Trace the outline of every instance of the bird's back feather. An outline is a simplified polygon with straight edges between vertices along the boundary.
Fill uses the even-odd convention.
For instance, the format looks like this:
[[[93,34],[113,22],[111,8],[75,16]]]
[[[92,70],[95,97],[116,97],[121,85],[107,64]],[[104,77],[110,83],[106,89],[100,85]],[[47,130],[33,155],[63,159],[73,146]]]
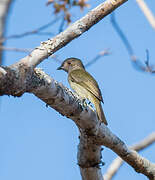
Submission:
[[[70,78],[68,80],[78,84],[86,89],[95,96],[98,100],[103,102],[103,98],[102,97],[101,92],[97,83],[93,77],[86,71],[83,69],[78,69],[74,70],[70,72],[68,77]]]

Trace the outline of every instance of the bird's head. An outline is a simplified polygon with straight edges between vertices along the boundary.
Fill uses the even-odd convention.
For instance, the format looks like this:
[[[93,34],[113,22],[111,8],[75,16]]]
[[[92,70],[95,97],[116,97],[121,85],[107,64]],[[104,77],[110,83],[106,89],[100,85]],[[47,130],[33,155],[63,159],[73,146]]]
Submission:
[[[60,67],[57,68],[57,70],[65,70],[63,71],[68,72],[72,70],[80,68],[84,68],[84,65],[83,65],[81,60],[76,58],[66,58],[68,59],[64,60]]]

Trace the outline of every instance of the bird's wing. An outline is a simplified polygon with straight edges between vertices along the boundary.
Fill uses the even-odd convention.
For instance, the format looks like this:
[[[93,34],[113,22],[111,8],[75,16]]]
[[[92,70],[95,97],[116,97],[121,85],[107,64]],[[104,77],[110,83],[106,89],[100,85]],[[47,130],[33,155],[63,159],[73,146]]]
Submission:
[[[103,102],[103,100],[101,92],[97,83],[93,77],[86,71],[82,69],[76,69],[78,70],[74,70],[69,73],[70,79],[72,81],[80,85],[85,88],[91,93],[98,99]]]

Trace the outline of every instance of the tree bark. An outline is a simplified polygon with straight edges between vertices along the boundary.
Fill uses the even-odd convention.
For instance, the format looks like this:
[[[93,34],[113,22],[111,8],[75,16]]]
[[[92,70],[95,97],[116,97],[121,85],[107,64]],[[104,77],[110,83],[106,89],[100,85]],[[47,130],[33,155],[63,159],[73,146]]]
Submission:
[[[123,163],[124,161],[119,157],[117,157],[111,164],[108,169],[106,173],[104,175],[104,179],[107,180],[111,180],[115,175],[116,174]],[[136,144],[131,146],[130,149],[132,149],[139,152],[140,151],[149,146],[155,142],[155,132],[154,132],[147,137],[141,141],[137,143]]]
[[[75,94],[61,84],[57,82],[39,69],[35,69],[34,72],[27,69],[23,65],[18,63],[10,67],[4,68],[0,67],[0,95],[6,94],[10,94],[15,96],[19,96],[25,92],[33,93],[36,96],[45,102],[49,106],[53,108],[61,114],[71,119],[75,122],[81,133],[80,138],[80,142],[78,150],[78,164],[79,164],[82,177],[84,180],[91,179],[90,177],[96,177],[96,180],[100,180],[101,176],[101,172],[100,165],[102,165],[101,154],[101,145],[105,146],[109,148],[122,158],[125,161],[130,165],[139,173],[146,175],[150,180],[154,180],[155,176],[155,165],[139,155],[137,152],[130,149],[125,145],[125,143],[112,133],[103,123],[101,126],[96,114],[89,106],[85,107]]]
[[[96,114],[92,108],[84,106],[77,96],[68,89],[61,84],[57,82],[39,69],[34,69],[38,64],[58,50],[83,33],[123,3],[127,0],[108,0],[103,3],[91,11],[84,17],[70,26],[70,27],[63,32],[58,35],[54,38],[42,43],[39,47],[35,48],[31,54],[22,59],[18,62],[8,67],[0,67],[0,96],[5,95],[20,96],[26,92],[32,93],[40,99],[44,101],[47,105],[53,108],[61,114],[73,120],[76,124],[80,131],[80,143],[78,149],[78,162],[83,180],[99,180],[102,178],[100,166],[103,164],[101,159],[101,155],[102,145],[107,147],[116,153],[137,171],[137,172],[142,173],[152,180],[155,178],[155,164],[151,163],[146,159],[138,155],[135,151],[131,150],[127,147],[123,141],[122,141],[109,130],[103,123],[101,126]]]
[[[25,57],[22,61],[24,63],[29,63],[29,66],[34,67],[35,67],[42,62],[42,61],[50,56],[61,48],[68,44],[70,42],[74,39],[78,37],[88,30],[94,25],[104,18],[106,16],[116,9],[116,8],[120,6],[128,0],[107,0],[92,10],[82,18],[71,25],[64,31],[59,34],[53,38],[48,40],[49,41],[42,42],[40,46],[35,48],[30,55]]]

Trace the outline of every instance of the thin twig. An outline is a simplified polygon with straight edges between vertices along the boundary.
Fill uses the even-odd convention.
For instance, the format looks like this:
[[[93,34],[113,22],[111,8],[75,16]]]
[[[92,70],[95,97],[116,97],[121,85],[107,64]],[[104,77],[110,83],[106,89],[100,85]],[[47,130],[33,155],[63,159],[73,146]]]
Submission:
[[[31,49],[17,48],[12,47],[8,47],[0,46],[0,50],[10,51],[23,52],[25,53],[29,53],[33,50]]]
[[[63,63],[62,62],[58,57],[58,55],[53,54],[49,57],[52,58],[54,61],[55,59],[55,63],[56,62],[59,64]]]
[[[121,29],[116,20],[114,12],[111,15],[111,21],[112,25],[122,41],[130,57],[131,61],[132,64],[135,69],[140,71],[143,72],[155,73],[155,66],[153,65],[149,65],[151,64],[146,65],[146,63],[143,64],[136,56],[132,47],[129,41],[126,36]],[[147,49],[147,60],[149,63],[148,58],[149,56],[148,55],[149,53]]]
[[[5,28],[7,23],[7,19],[10,12],[11,5],[13,4],[13,0],[6,0],[4,1],[0,1],[0,39],[2,39],[4,37],[5,33]],[[4,52],[0,51],[0,65],[4,64],[3,63],[3,53]],[[3,46],[3,42],[0,41],[0,46]]]
[[[102,57],[110,54],[109,50],[107,49],[106,49],[102,51],[98,54],[84,66],[87,68],[93,64],[97,62],[97,60],[98,60]],[[54,58],[55,62],[59,63],[60,64],[63,62],[57,57],[58,56],[53,54],[54,55],[50,56],[50,57]]]
[[[20,34],[16,34],[5,37],[1,39],[0,38],[0,42],[3,42],[9,39],[12,39],[23,38],[23,37],[35,34],[42,35],[54,35],[54,33],[46,32],[40,32],[46,29],[54,24],[59,21],[61,17],[59,17],[61,16],[57,17],[53,20],[44,25],[41,26],[33,30],[25,32]]]
[[[153,14],[149,8],[148,7],[144,0],[136,0],[137,3],[146,17],[153,29],[154,28],[155,30],[155,18]]]
[[[65,24],[65,19],[63,14],[63,16],[62,21],[61,21],[59,29],[59,33],[62,32]]]
[[[101,57],[111,54],[110,53],[108,49],[106,49],[102,51],[98,54],[91,60],[85,65],[86,68],[97,62]]]
[[[107,171],[104,175],[104,179],[107,180],[111,180],[115,175],[116,174],[123,163],[124,161],[119,157],[118,157],[114,160],[113,161],[109,167]],[[155,142],[155,132],[152,133],[141,141],[137,143],[136,144],[131,146],[130,148],[137,151],[140,151],[144,149],[149,146]]]

